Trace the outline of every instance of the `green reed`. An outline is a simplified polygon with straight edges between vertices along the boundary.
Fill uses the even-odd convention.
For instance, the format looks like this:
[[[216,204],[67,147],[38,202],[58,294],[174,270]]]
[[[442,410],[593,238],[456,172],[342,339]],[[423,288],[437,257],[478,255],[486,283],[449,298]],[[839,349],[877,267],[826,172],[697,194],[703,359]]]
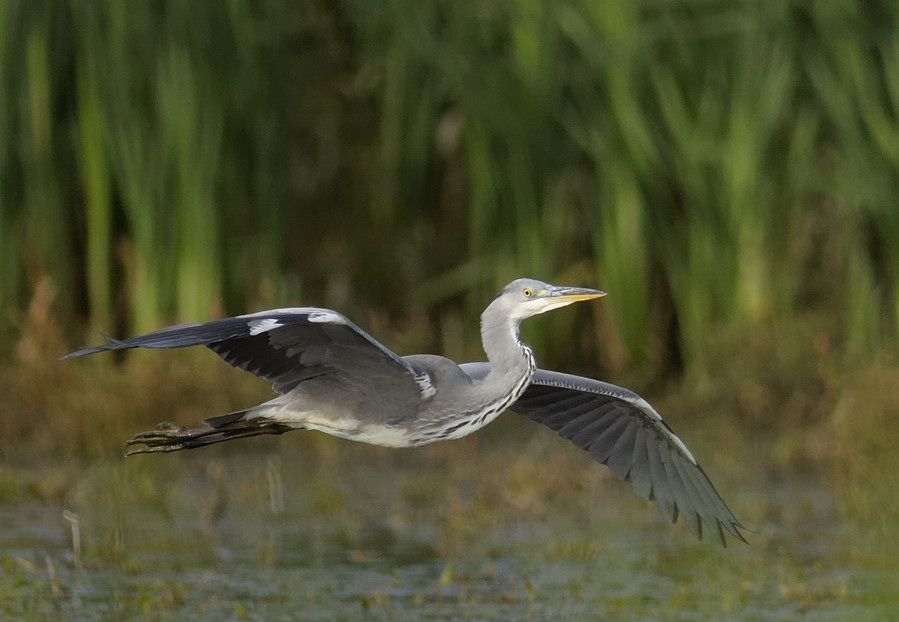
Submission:
[[[896,7],[866,3],[735,2],[605,3],[582,0],[487,3],[415,2],[190,2],[134,3],[62,1],[0,5],[0,301],[5,310],[23,309],[38,277],[52,277],[62,317],[88,317],[95,328],[135,331],[269,305],[328,303],[371,318],[428,308],[438,333],[463,342],[457,349],[477,355],[475,316],[500,284],[519,274],[598,285],[611,293],[596,316],[605,365],[658,367],[679,350],[687,366],[703,373],[709,336],[720,329],[772,330],[789,337],[809,314],[825,314],[855,359],[895,354],[899,332],[899,209],[899,42]],[[569,355],[548,337],[563,329],[550,319],[532,338],[551,358]],[[583,363],[600,356],[588,337],[574,355]]]
[[[13,242],[16,240],[13,209],[6,192],[0,192],[0,266],[16,266],[15,270],[0,270],[0,308],[7,308],[18,302],[16,295],[18,288],[21,265],[19,257],[18,246]],[[7,189],[10,180],[9,163],[12,156],[11,142],[12,106],[9,90],[4,89],[0,99],[4,103],[0,112],[0,188]],[[0,8],[0,85],[8,86],[16,82],[11,74],[15,68],[11,59],[14,52],[12,38],[10,32],[10,3],[1,3]]]

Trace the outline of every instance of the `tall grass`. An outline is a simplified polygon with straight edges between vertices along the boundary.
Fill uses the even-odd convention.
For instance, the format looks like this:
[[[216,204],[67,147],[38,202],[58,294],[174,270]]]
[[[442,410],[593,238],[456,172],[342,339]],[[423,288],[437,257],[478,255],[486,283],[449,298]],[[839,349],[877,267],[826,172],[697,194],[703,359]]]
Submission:
[[[9,146],[12,139],[12,99],[8,90],[0,88],[0,100],[3,104],[0,114],[0,265],[7,267],[0,271],[0,308],[7,309],[19,302],[17,294],[21,271],[23,267],[18,247],[14,212],[11,199],[7,194],[12,175],[10,165],[13,149]],[[16,81],[13,75],[14,67],[11,57],[14,53],[13,40],[10,23],[11,3],[1,3],[0,8],[0,85],[7,87],[13,85]]]
[[[477,352],[476,315],[498,286],[519,274],[596,284],[611,293],[595,326],[605,341],[604,364],[656,368],[678,357],[702,374],[709,335],[728,327],[795,335],[809,314],[824,314],[854,360],[895,355],[899,338],[899,22],[895,5],[872,3],[731,2],[605,3],[582,0],[466,4],[389,0],[130,3],[73,1],[0,3],[0,307],[23,308],[37,279],[47,273],[56,283],[58,311],[116,331],[143,331],[176,319],[195,320],[272,304],[329,304],[376,318],[427,307],[443,340],[462,340],[461,352]],[[561,321],[532,337],[550,357],[572,356]],[[588,338],[573,355],[583,363],[600,356]]]

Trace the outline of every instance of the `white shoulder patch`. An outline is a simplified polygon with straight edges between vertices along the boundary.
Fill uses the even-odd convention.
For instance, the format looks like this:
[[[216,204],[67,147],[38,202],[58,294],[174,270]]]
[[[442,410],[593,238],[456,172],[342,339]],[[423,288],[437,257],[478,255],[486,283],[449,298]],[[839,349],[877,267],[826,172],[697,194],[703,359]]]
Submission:
[[[250,328],[249,333],[252,336],[258,335],[276,328],[282,325],[275,319],[268,318],[260,320],[250,320],[248,324]]]
[[[310,323],[327,323],[341,325],[346,323],[343,317],[338,313],[326,310],[320,310],[318,311],[310,312],[307,318]]]
[[[308,322],[313,323],[328,323],[338,325],[346,325],[347,321],[342,315],[334,311],[327,309],[312,307],[298,307],[294,308],[281,308],[240,315],[235,317],[248,319],[255,318],[262,318],[257,322],[268,322],[277,320],[265,317],[278,314],[300,315],[305,315]],[[260,329],[260,333],[271,329],[271,327]]]

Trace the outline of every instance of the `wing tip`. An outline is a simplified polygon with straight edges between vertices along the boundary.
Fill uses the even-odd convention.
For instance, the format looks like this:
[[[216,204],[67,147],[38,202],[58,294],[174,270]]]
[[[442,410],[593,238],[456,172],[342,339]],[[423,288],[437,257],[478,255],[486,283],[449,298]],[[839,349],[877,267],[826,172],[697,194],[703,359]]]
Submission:
[[[128,348],[129,346],[122,341],[105,334],[101,335],[106,339],[108,343],[97,346],[87,347],[80,349],[62,356],[59,360],[64,360],[83,357],[101,352]]]
[[[728,548],[728,543],[727,534],[746,545],[750,544],[740,530],[751,531],[740,523],[734,516],[727,519],[715,518],[715,525],[716,538],[723,548]],[[703,540],[700,522],[700,532],[697,536],[699,540]],[[705,522],[710,525],[710,521],[706,518]]]
[[[691,509],[688,514],[676,501],[670,500],[670,509],[665,502],[660,500],[653,489],[647,498],[650,502],[655,502],[666,519],[670,519],[671,524],[676,524],[681,516],[689,531],[701,542],[708,533],[704,528],[704,524],[715,528],[716,538],[723,548],[727,548],[728,534],[746,545],[750,544],[741,530],[754,533],[754,531],[746,527],[728,510],[728,516],[724,517],[703,515],[700,511]]]

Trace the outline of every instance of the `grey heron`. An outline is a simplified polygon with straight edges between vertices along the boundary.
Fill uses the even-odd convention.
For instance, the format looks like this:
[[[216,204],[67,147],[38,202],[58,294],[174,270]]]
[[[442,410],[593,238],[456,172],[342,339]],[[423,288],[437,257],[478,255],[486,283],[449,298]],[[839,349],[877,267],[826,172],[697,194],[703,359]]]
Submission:
[[[308,307],[276,309],[206,322],[178,325],[135,337],[75,351],[64,358],[132,348],[165,349],[204,345],[231,364],[270,381],[279,396],[258,406],[205,419],[205,425],[193,428],[162,422],[155,430],[139,433],[126,443],[133,448],[128,455],[189,449],[238,438],[303,429],[316,430],[347,439],[391,447],[409,447],[463,437],[484,426],[508,409],[544,424],[610,468],[615,475],[631,483],[640,496],[657,502],[662,512],[674,523],[681,514],[690,530],[701,540],[704,522],[726,547],[725,531],[745,542],[740,530],[745,529],[728,508],[689,449],[645,400],[627,389],[596,380],[537,368],[532,349],[520,340],[519,325],[523,320],[541,313],[605,295],[600,290],[555,286],[532,279],[517,279],[502,289],[481,315],[481,338],[489,362],[457,363],[437,355],[397,355],[335,310]]]

